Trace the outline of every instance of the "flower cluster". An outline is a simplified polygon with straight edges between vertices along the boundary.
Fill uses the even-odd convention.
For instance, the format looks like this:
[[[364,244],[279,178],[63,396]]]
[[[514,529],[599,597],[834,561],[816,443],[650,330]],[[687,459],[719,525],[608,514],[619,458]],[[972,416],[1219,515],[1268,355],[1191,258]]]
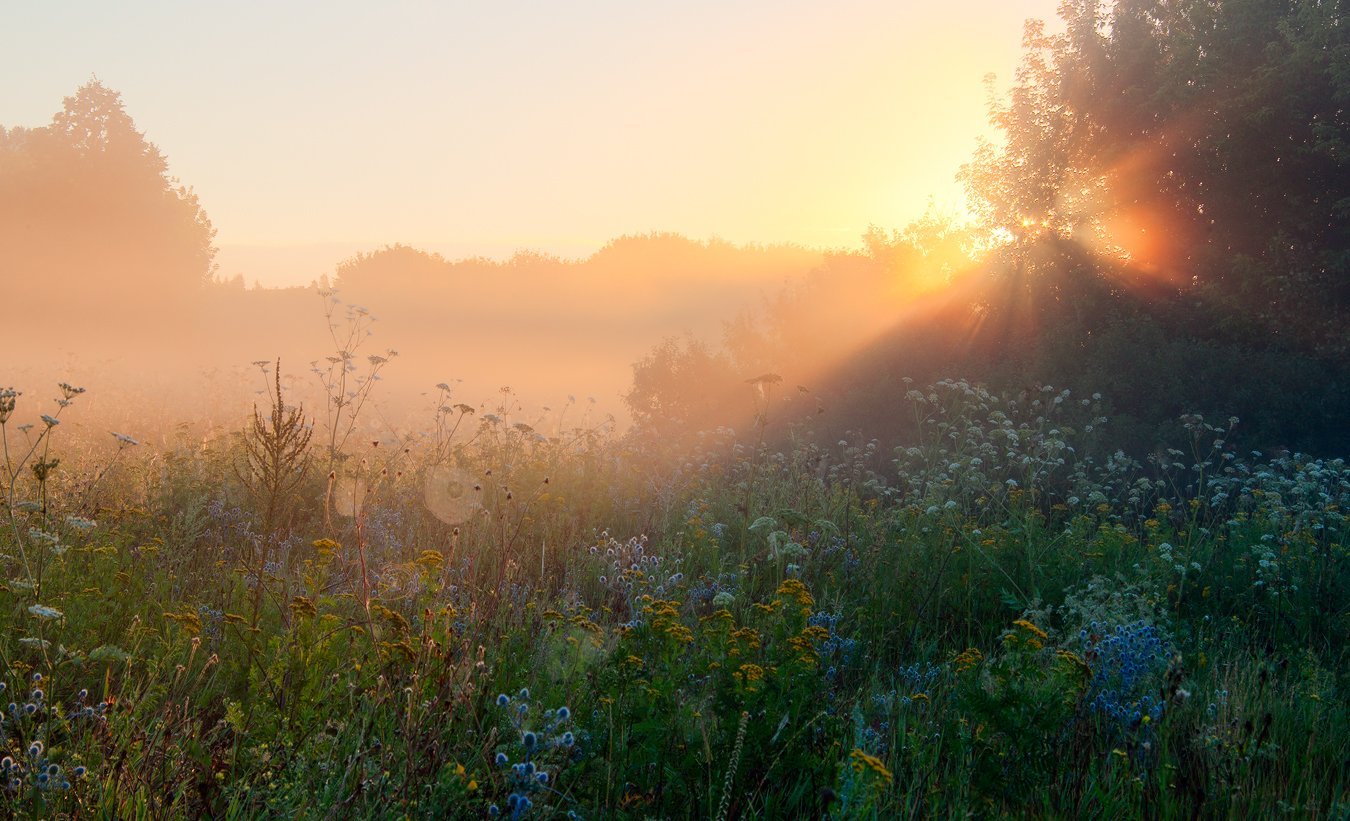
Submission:
[[[642,623],[642,596],[648,596],[661,599],[685,584],[685,575],[678,568],[681,563],[679,559],[669,562],[664,557],[649,550],[647,536],[637,536],[621,542],[604,532],[598,542],[589,548],[589,554],[599,559],[597,582],[610,593],[612,601],[621,602],[624,609],[633,619],[622,626],[635,628]]]
[[[1160,629],[1146,622],[1139,621],[1112,627],[1093,623],[1079,633],[1079,637],[1091,675],[1088,687],[1087,702],[1091,711],[1105,719],[1115,733],[1140,736],[1150,735],[1150,725],[1162,719],[1165,703],[1158,695],[1172,655],[1171,645]]]
[[[565,706],[544,711],[536,724],[529,723],[532,704],[529,689],[523,688],[514,696],[500,693],[494,703],[505,712],[516,741],[496,753],[493,763],[506,771],[506,786],[510,790],[504,802],[506,817],[516,819],[524,817],[538,804],[565,797],[553,787],[557,769],[569,762],[576,751],[577,737],[571,726],[571,710]],[[503,808],[494,802],[487,810],[492,817],[502,816]],[[576,818],[575,812],[568,812],[568,818]]]
[[[90,704],[88,690],[80,690],[73,701],[64,707],[52,705],[41,673],[35,672],[24,678],[24,688],[29,691],[18,700],[9,702],[0,716],[0,753],[5,753],[0,760],[0,784],[8,795],[16,796],[27,788],[41,790],[68,790],[86,774],[86,768],[82,765],[67,769],[55,760],[44,739],[55,737],[69,738],[76,729],[76,720],[102,721],[107,709],[107,703]],[[0,696],[11,688],[0,680]]]
[[[815,627],[826,632],[824,637],[816,640],[814,648],[822,663],[826,678],[835,683],[840,677],[840,667],[849,665],[853,661],[857,648],[857,643],[855,639],[841,636],[837,630],[841,615],[818,611],[807,619],[808,627]]]

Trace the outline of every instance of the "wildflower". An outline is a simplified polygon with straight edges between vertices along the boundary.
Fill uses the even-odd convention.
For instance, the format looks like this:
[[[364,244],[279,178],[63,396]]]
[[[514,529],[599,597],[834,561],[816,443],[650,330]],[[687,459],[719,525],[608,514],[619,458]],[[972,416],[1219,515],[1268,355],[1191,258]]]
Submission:
[[[43,413],[40,418],[49,429],[60,424],[59,419]]]
[[[96,522],[87,518],[72,515],[66,517],[66,523],[70,526],[78,530],[85,531],[91,530],[96,526]]]
[[[73,775],[78,778],[83,776],[87,773],[87,769],[82,765],[74,768]]]
[[[572,747],[575,742],[575,737],[571,730],[563,733],[562,738],[561,736],[562,744],[566,747]]]
[[[140,444],[140,442],[132,437],[118,432],[109,432],[122,446],[135,446]]]
[[[21,393],[13,390],[12,388],[0,389],[0,423],[7,422],[16,407],[16,399]]]
[[[28,611],[38,618],[60,618],[66,614],[61,612],[62,611],[45,605],[31,605]],[[35,678],[31,681],[42,681],[42,678]],[[34,675],[42,675],[40,672]]]
[[[976,666],[982,662],[984,657],[982,652],[976,648],[969,648],[952,659],[957,672],[963,672]]]
[[[559,721],[567,721],[570,717],[570,711],[568,707],[565,706],[558,708],[556,715]]]
[[[38,758],[42,753],[44,749],[43,743],[39,740],[35,740],[29,745],[28,752],[30,758]]]
[[[531,731],[526,731],[522,737],[522,742],[526,749],[527,750],[532,750],[537,744],[537,737],[535,733]]]
[[[509,757],[503,752],[498,752],[495,757],[495,764],[498,766],[504,766],[509,763]]]
[[[498,706],[507,706],[510,702],[510,697],[504,693],[497,695],[496,702]]]
[[[854,770],[860,774],[870,772],[879,778],[878,786],[887,787],[893,783],[893,775],[880,759],[867,753],[860,749],[855,748],[850,754],[851,764]]]
[[[1025,619],[1019,619],[1013,622],[1014,626],[1019,627],[1042,641],[1049,639],[1047,633],[1033,623]]]

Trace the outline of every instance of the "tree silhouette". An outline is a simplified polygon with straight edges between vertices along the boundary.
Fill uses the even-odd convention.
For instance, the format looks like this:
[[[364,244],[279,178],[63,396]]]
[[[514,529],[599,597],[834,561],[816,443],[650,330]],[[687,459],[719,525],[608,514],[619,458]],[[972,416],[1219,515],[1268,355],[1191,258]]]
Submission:
[[[173,306],[193,296],[213,273],[214,229],[193,192],[170,175],[164,155],[137,130],[118,93],[95,80],[80,88],[44,128],[0,128],[0,266],[7,295],[35,312],[61,311],[62,315],[146,315],[148,305],[165,306],[159,297],[169,297]]]
[[[1044,249],[1072,245],[1126,265],[1112,272],[1119,288],[1160,287],[1201,297],[1214,313],[1223,308],[1240,322],[1328,357],[1349,353],[1342,315],[1350,305],[1350,221],[1346,220],[1350,191],[1350,119],[1345,110],[1350,94],[1350,36],[1339,4],[1306,1],[1118,0],[1072,0],[1062,6],[1065,32],[1052,36],[1037,22],[1027,25],[1024,60],[1009,97],[991,112],[1006,141],[1000,146],[986,145],[963,173],[986,226],[1021,258],[1006,270],[1025,273],[1035,267],[1027,249],[1041,247],[1038,261],[1062,268],[1064,256]]]

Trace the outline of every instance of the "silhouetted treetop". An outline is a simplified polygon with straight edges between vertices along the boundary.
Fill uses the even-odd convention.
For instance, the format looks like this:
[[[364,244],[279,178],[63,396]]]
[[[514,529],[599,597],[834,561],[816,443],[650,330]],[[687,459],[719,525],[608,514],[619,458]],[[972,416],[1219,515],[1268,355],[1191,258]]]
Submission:
[[[158,297],[188,297],[213,275],[214,229],[194,193],[170,175],[165,157],[135,126],[118,93],[95,80],[76,90],[46,127],[0,129],[0,263],[6,270],[4,284],[8,297],[25,300],[32,309],[43,309],[58,303],[65,312],[87,310],[91,316],[144,305]]]
[[[1350,304],[1350,161],[1350,70],[1350,32],[1340,3],[1311,0],[1174,0],[1069,1],[1061,7],[1066,30],[1052,36],[1039,22],[1027,25],[1024,60],[1008,98],[992,107],[993,122],[1004,132],[1002,145],[985,145],[963,173],[987,230],[1016,249],[1063,240],[1103,257],[1127,263],[1124,286],[1147,280],[1198,294],[1212,305],[1254,319],[1266,332],[1288,336],[1328,353],[1348,350],[1339,317]]]

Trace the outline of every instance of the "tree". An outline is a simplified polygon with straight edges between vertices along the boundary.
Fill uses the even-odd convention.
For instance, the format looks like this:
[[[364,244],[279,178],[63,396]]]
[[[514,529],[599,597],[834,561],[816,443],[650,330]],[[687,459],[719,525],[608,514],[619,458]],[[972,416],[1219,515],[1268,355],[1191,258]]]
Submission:
[[[1239,415],[1260,442],[1336,452],[1347,446],[1343,420],[1350,411],[1350,331],[1343,318],[1350,306],[1350,70],[1350,33],[1341,2],[1313,0],[1070,0],[1061,6],[1064,32],[1052,35],[1039,23],[1027,24],[1024,59],[1009,95],[991,107],[1002,143],[984,145],[962,172],[990,243],[998,248],[990,268],[995,285],[986,294],[985,348],[1005,352],[1003,368],[1014,377],[1106,392],[1145,429],[1186,410]]]
[[[1314,0],[1117,0],[1069,0],[1062,8],[1066,31],[1051,36],[1040,23],[1028,24],[1025,57],[1007,100],[992,107],[993,121],[1003,131],[1003,145],[984,145],[963,174],[990,235],[1004,241],[1011,271],[1026,270],[1029,248],[1069,244],[1106,260],[1096,272],[1115,271],[1120,290],[1147,284],[1199,296],[1214,311],[1223,311],[1303,349],[1332,357],[1350,352],[1341,316],[1350,305],[1350,141],[1350,70],[1350,33],[1340,3]],[[1060,265],[1062,254],[1041,254],[1041,261]]]
[[[7,295],[21,301],[33,314],[59,310],[64,314],[106,315],[112,310],[144,316],[150,303],[164,314],[161,296],[180,301],[196,294],[213,273],[214,229],[194,193],[170,175],[164,155],[137,130],[118,93],[95,80],[76,90],[46,128],[0,130],[0,266]]]

